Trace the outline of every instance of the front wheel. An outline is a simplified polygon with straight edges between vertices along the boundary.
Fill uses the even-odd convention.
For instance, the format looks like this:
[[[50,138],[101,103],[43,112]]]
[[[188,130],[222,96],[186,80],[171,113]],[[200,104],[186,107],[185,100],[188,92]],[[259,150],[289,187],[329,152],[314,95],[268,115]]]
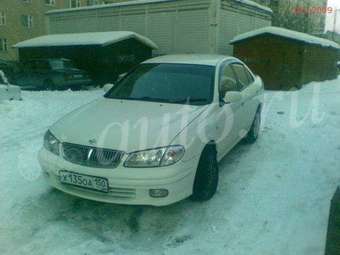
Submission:
[[[261,111],[259,108],[255,115],[255,117],[250,130],[245,138],[245,141],[250,144],[255,143],[255,142],[258,138],[260,132],[261,122]]]
[[[213,197],[217,190],[219,175],[218,164],[216,156],[216,152],[212,149],[207,148],[203,152],[201,156],[197,170],[195,179],[194,183],[193,192],[191,199],[195,201],[205,201],[209,200]]]

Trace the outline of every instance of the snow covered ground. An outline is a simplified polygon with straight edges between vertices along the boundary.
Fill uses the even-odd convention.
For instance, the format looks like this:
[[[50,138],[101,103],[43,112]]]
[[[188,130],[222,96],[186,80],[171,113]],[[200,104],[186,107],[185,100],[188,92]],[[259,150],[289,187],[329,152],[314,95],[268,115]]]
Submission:
[[[141,206],[124,206],[98,203],[73,197],[52,189],[44,182],[36,157],[42,142],[42,137],[49,125],[73,109],[100,96],[102,91],[72,92],[23,92],[24,101],[1,102],[0,110],[0,254],[32,254],[37,255],[56,254],[75,255],[110,254],[169,254],[296,255],[323,255],[324,251],[330,200],[340,180],[340,78],[335,81],[312,84],[297,92],[266,92],[266,102],[262,135],[255,145],[239,145],[220,163],[221,175],[218,193],[210,202],[197,203],[187,200],[168,207],[160,208]]]

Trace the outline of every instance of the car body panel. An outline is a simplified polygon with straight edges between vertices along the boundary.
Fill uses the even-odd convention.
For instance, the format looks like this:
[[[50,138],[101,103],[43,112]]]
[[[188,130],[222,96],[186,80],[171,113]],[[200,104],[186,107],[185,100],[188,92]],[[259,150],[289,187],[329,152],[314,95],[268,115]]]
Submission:
[[[105,169],[92,168],[73,164],[63,159],[61,147],[61,156],[56,156],[43,148],[39,154],[39,161],[51,185],[65,192],[81,197],[106,202],[128,204],[144,204],[158,206],[168,205],[183,199],[191,195],[193,191],[193,185],[200,157],[207,144],[216,144],[218,162],[244,137],[249,130],[257,111],[263,102],[263,84],[261,79],[253,74],[254,82],[247,87],[242,93],[242,100],[234,103],[228,103],[221,101],[219,90],[219,82],[220,68],[221,64],[236,62],[245,65],[240,61],[232,57],[220,56],[213,57],[209,55],[205,60],[203,55],[195,56],[190,55],[187,60],[182,54],[178,59],[179,63],[216,65],[213,103],[200,106],[102,98],[86,105],[72,112],[54,124],[50,130],[60,141],[102,148],[124,151],[125,154],[117,168]],[[124,167],[124,162],[130,153],[140,150],[156,148],[171,145],[182,145],[185,149],[185,153],[182,159],[175,164],[167,167],[143,168],[130,168]],[[108,178],[111,188],[118,189],[134,190],[134,197],[125,199],[64,185],[58,181],[58,175],[60,170],[72,171],[81,174]],[[169,197],[153,199],[148,193],[149,189],[160,188],[169,190]],[[144,63],[176,63],[176,56],[166,56],[147,61]]]
[[[102,148],[113,149],[119,148],[123,151],[128,153],[130,152],[169,145],[172,139],[189,123],[208,107],[204,106],[184,106],[177,104],[163,104],[163,103],[122,100],[102,98],[76,110],[57,122],[51,129],[55,136],[62,141],[66,141],[72,143],[86,145],[92,145],[88,142],[94,138],[97,142],[97,146]],[[96,118],[99,116],[106,116],[102,118]]]

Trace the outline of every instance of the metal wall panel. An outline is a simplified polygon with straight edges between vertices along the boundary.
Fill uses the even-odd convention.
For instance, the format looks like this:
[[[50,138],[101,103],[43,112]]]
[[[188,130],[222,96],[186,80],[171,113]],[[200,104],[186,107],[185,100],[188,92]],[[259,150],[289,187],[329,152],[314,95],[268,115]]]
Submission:
[[[171,53],[175,52],[175,32],[176,12],[172,11],[173,12],[167,12],[149,13],[148,16],[147,31],[146,35],[154,41],[159,47],[159,50],[155,54],[162,54]]]
[[[244,13],[235,11],[222,9],[220,15],[218,43],[218,53],[222,54],[233,55],[233,47],[229,43],[231,39],[238,35],[252,30],[271,25],[271,20],[264,18],[259,17],[261,16],[248,15]]]
[[[140,34],[145,35],[146,30],[145,23],[145,15],[139,14],[135,15],[124,15],[120,16],[121,22],[120,30],[127,31],[132,31]]]
[[[237,6],[230,6],[229,0],[222,0],[221,5],[217,5],[213,0],[183,0],[179,1],[175,1],[151,4],[126,6],[116,7],[94,8],[90,10],[84,10],[68,11],[50,14],[49,13],[50,25],[49,29],[50,33],[62,33],[79,32],[127,30],[136,32],[148,37],[156,43],[160,49],[154,52],[157,54],[178,53],[215,53],[232,54],[232,48],[229,44],[229,41],[238,34],[257,28],[269,25],[270,21],[267,15],[253,11],[248,11],[244,9],[238,10]],[[220,17],[216,20],[216,13],[219,13]]]
[[[102,31],[108,31],[119,30],[119,16],[98,16],[97,20],[98,26],[98,31],[104,32]]]
[[[189,10],[187,11],[182,11],[178,12],[177,19],[175,47],[175,51],[179,53],[209,53],[209,30],[209,19],[207,10]]]

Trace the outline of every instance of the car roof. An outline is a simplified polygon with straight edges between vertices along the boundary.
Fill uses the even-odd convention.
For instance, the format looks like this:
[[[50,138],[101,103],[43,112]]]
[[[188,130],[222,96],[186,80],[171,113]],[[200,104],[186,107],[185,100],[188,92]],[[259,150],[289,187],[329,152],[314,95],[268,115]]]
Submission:
[[[217,66],[221,61],[230,59],[233,60],[237,60],[236,58],[229,56],[224,55],[192,54],[185,54],[181,55],[168,55],[156,57],[148,60],[142,63],[163,63],[184,64],[189,64],[202,65]]]

